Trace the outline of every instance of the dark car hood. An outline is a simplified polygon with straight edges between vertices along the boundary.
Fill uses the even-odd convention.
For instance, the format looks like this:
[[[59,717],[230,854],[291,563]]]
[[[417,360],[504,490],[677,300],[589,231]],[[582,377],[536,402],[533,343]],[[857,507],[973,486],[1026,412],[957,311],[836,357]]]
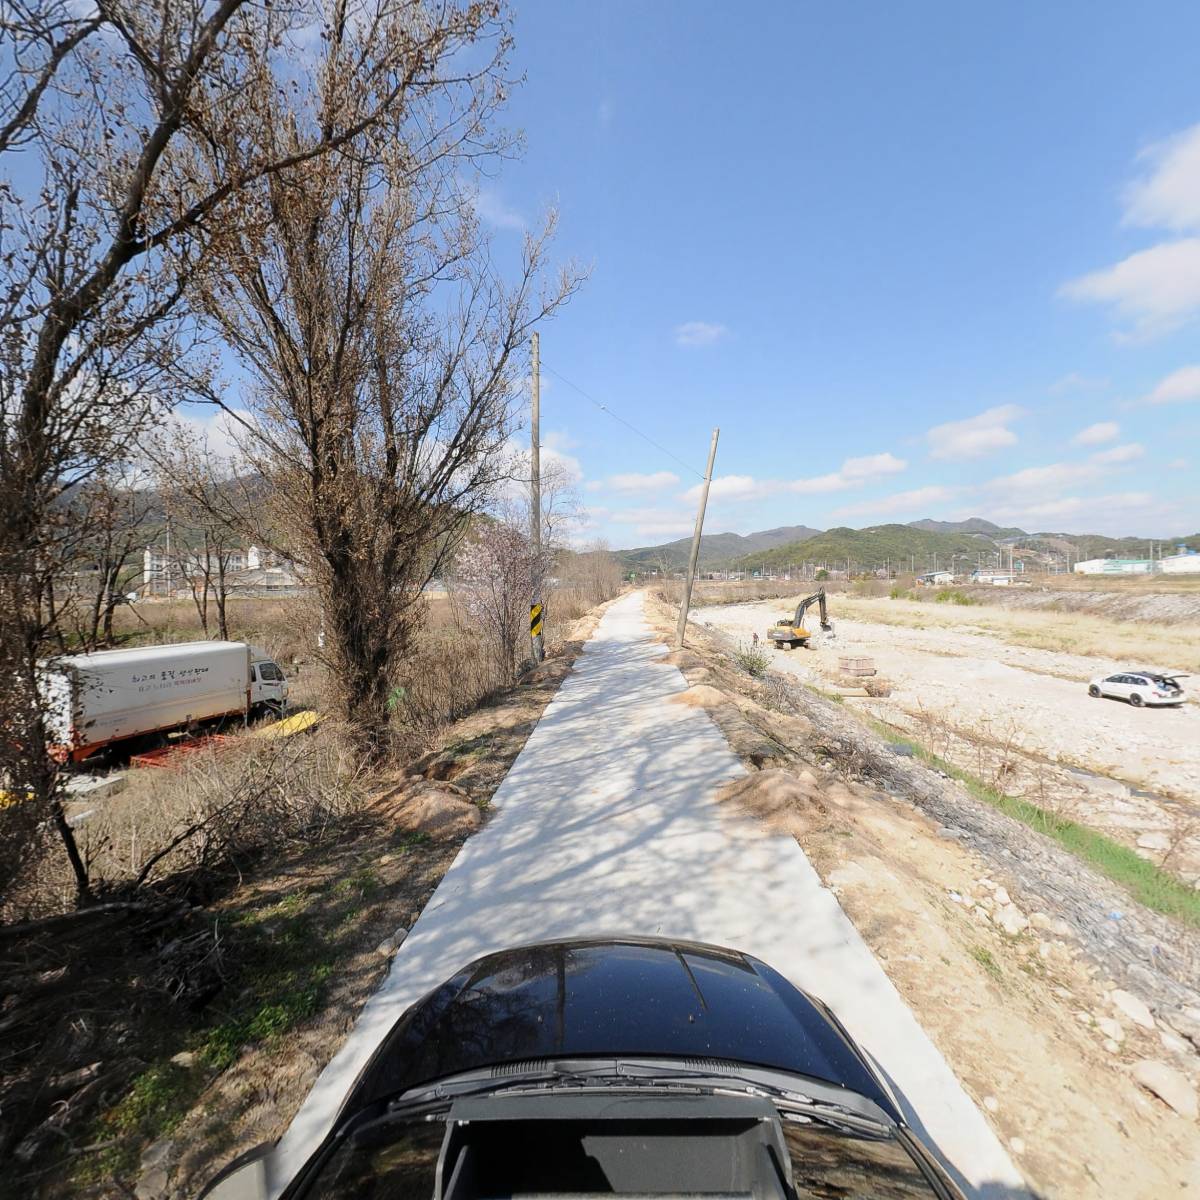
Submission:
[[[610,1056],[703,1059],[742,1063],[813,1077],[864,1094],[897,1120],[895,1107],[827,1010],[763,963],[747,955],[702,944],[657,940],[569,940],[509,950],[475,961],[407,1011],[390,1032],[364,1070],[343,1108],[344,1114],[434,1080],[480,1068],[510,1068],[530,1060]]]

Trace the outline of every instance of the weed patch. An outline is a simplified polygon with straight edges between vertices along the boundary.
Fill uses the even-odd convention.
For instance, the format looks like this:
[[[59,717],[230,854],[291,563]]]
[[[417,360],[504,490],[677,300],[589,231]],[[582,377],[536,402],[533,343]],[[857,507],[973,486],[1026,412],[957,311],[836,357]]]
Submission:
[[[733,654],[734,661],[744,670],[754,678],[758,678],[766,674],[771,664],[771,659],[769,654],[756,645],[741,642]]]
[[[944,588],[937,592],[934,598],[935,602],[941,604],[953,604],[959,606],[974,606],[980,604],[978,600],[958,589]]]
[[[969,949],[970,956],[982,966],[985,971],[993,978],[999,981],[1002,977],[1002,972],[994,957],[986,947],[975,945]]]

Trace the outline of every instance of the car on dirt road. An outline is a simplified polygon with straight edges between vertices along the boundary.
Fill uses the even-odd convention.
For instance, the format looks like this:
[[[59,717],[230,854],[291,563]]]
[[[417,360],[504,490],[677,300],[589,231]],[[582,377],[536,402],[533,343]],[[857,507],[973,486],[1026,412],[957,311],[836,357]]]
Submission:
[[[1088,694],[1095,698],[1105,697],[1125,700],[1134,707],[1149,706],[1176,706],[1184,703],[1185,697],[1179,680],[1187,676],[1180,674],[1167,674],[1144,670],[1117,672],[1118,673],[1093,678],[1088,685]]]
[[[908,1123],[883,1077],[825,1005],[749,955],[708,945],[661,939],[587,939],[538,944],[492,954],[464,968],[402,1014],[363,1068],[331,1128],[298,1169],[287,1173],[270,1145],[234,1161],[202,1194],[213,1200],[413,1198],[456,1200],[517,1196],[751,1196],[784,1200],[819,1197],[963,1200],[961,1191]]]

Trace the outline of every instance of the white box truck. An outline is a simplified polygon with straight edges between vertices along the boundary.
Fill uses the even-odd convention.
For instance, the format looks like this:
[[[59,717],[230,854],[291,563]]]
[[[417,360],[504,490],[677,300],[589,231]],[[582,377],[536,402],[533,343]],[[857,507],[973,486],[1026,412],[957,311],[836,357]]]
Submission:
[[[57,758],[78,762],[127,739],[188,728],[223,717],[240,716],[246,719],[269,712],[282,713],[289,689],[281,668],[266,655],[241,642],[203,641],[94,652],[89,654],[58,656],[41,662],[41,683],[48,739]]]

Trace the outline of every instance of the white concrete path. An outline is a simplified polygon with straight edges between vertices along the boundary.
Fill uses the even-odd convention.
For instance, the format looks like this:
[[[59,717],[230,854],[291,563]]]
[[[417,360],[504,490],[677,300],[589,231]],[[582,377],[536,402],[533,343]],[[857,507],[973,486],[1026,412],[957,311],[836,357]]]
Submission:
[[[712,793],[743,769],[705,712],[666,701],[687,686],[678,669],[656,661],[666,650],[652,641],[638,593],[612,605],[493,798],[495,812],[481,832],[468,840],[393,961],[388,978],[366,1006],[342,1049],[321,1075],[273,1157],[286,1179],[323,1136],[356,1074],[386,1031],[410,1004],[468,962],[488,952],[537,940],[582,935],[666,935],[718,944],[752,953],[829,1003],[855,1037],[883,1068],[911,1115],[969,1193],[989,1200],[1029,1195],[1000,1144],[796,843],[720,812]]]

